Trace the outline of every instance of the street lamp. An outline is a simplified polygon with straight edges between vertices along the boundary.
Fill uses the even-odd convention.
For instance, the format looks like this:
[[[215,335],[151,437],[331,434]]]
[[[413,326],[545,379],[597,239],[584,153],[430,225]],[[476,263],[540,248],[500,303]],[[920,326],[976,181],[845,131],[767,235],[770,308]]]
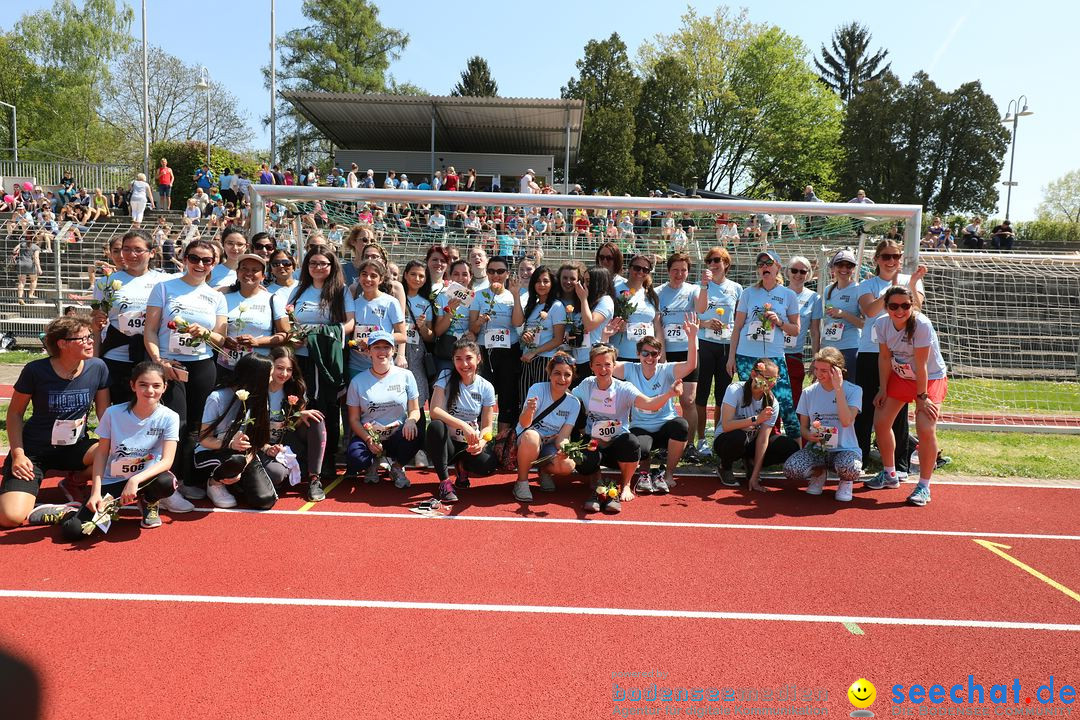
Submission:
[[[0,105],[10,108],[12,112],[12,140],[14,156],[14,162],[19,162],[18,153],[17,128],[17,111],[15,106],[6,102],[0,101]]]
[[[1010,161],[1009,181],[1002,183],[1008,187],[1006,212],[1005,219],[1008,221],[1011,203],[1011,192],[1013,187],[1019,183],[1013,182],[1013,166],[1015,155],[1017,124],[1019,116],[1029,116],[1035,113],[1028,108],[1026,95],[1022,95],[1017,100],[1010,100],[1005,117],[1000,121],[1004,124],[1012,123],[1012,147]]]
[[[201,69],[199,80],[194,87],[198,90],[204,90],[206,93],[206,159],[207,167],[210,167],[211,160],[210,155],[210,73],[204,65]]]

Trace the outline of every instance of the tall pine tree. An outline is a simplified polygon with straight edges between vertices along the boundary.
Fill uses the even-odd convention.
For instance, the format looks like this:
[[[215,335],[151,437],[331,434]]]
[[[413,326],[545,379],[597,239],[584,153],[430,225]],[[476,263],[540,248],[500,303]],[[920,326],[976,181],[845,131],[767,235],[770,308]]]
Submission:
[[[497,97],[498,93],[497,83],[493,79],[486,59],[479,56],[473,56],[467,62],[467,67],[461,74],[461,79],[451,91],[451,96],[488,97]]]
[[[837,92],[845,103],[858,94],[866,83],[879,79],[891,66],[887,63],[881,68],[882,62],[888,54],[887,50],[879,50],[873,55],[868,54],[870,35],[869,30],[855,21],[838,28],[834,33],[831,44],[831,51],[822,44],[821,51],[821,60],[814,60],[823,82]]]

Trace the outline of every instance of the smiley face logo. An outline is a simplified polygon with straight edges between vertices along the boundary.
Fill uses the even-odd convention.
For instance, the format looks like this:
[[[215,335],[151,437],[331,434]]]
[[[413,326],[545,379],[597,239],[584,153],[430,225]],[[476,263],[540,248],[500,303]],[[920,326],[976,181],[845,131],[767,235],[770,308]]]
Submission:
[[[853,706],[860,709],[864,709],[872,705],[876,698],[876,689],[873,684],[863,678],[859,678],[848,688],[848,696],[849,700]]]

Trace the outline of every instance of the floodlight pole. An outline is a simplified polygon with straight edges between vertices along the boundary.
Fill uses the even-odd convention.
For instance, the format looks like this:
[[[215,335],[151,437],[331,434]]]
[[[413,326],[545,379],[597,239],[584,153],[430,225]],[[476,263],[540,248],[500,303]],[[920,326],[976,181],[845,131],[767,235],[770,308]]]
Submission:
[[[1011,195],[1012,187],[1017,184],[1013,181],[1013,168],[1015,156],[1017,125],[1019,116],[1028,116],[1034,114],[1028,107],[1026,95],[1021,95],[1018,99],[1009,101],[1005,117],[1000,121],[1005,124],[1012,122],[1011,150],[1009,172],[1009,179],[1005,184],[1007,188],[1007,202],[1005,220],[1009,220],[1009,216],[1011,205]]]
[[[275,0],[270,0],[270,52],[271,56],[270,71],[270,100],[271,104],[270,113],[270,164],[272,168],[275,163],[277,142],[276,141],[276,33]]]
[[[142,70],[143,110],[143,158],[144,174],[150,179],[150,147],[149,124],[148,87],[148,57],[146,0],[142,0],[141,6],[142,14]]]
[[[19,163],[18,151],[17,128],[17,111],[15,106],[6,102],[0,101],[0,105],[10,108],[12,111],[12,131],[11,135],[14,155],[14,162]]]

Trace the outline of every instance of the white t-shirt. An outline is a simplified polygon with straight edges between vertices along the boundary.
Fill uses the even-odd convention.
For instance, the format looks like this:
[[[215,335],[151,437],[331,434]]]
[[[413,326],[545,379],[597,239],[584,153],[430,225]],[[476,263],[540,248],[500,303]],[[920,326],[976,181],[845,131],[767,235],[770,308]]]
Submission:
[[[824,443],[829,451],[849,450],[858,453],[861,459],[861,451],[854,427],[854,423],[845,427],[839,422],[835,391],[825,389],[817,382],[802,391],[796,411],[798,415],[807,416],[811,423],[819,420],[823,430],[832,436]],[[861,411],[863,396],[862,387],[844,380],[843,387],[844,397],[849,408]]]
[[[476,340],[481,347],[508,348],[518,341],[518,334],[512,323],[512,313],[514,306],[514,298],[512,293],[505,289],[495,297],[489,287],[476,292],[468,309],[469,312],[475,311],[480,315],[488,314],[491,318],[486,324],[482,326]]]
[[[892,355],[892,367],[895,374],[907,379],[915,380],[913,365],[915,348],[929,347],[930,351],[927,360],[927,376],[929,380],[943,379],[946,375],[947,369],[941,353],[937,333],[928,319],[920,313],[915,313],[916,326],[910,341],[904,329],[897,330],[888,316],[879,317],[874,323],[874,331],[880,342],[888,347]]]
[[[272,293],[260,288],[251,298],[244,298],[240,291],[224,294],[228,309],[227,316],[228,321],[227,336],[234,337],[241,335],[250,335],[254,337],[267,337],[274,334],[274,325],[276,321],[286,317],[285,306]],[[218,362],[225,367],[234,367],[236,363],[246,352],[238,350],[229,350],[218,355]],[[266,347],[260,347],[253,350],[257,354],[268,356],[271,350]]]
[[[866,318],[863,331],[861,335],[858,347],[859,352],[870,352],[875,353],[879,351],[878,345],[879,341],[873,330],[875,322],[878,318],[887,317],[887,309],[883,308],[879,314],[871,318]],[[894,284],[875,275],[869,277],[861,282],[856,293],[858,299],[868,295],[874,300],[881,298],[888,289]],[[909,288],[910,282],[910,275],[898,273],[895,285]],[[916,286],[917,290],[921,295],[925,292],[921,279]]]
[[[631,383],[645,396],[652,397],[668,392],[675,384],[675,368],[678,363],[657,363],[655,372],[652,378],[645,378],[642,364],[637,362],[623,364],[623,372],[625,380]],[[632,411],[631,426],[655,432],[666,422],[677,417],[674,398],[671,398],[660,410],[653,412],[636,409]]]
[[[180,425],[178,414],[161,403],[149,417],[140,420],[129,408],[129,402],[107,407],[100,420],[97,429],[99,437],[110,440],[110,453],[105,465],[102,478],[102,485],[118,482],[126,482],[128,478],[162,459],[165,441],[178,441]]]
[[[476,375],[472,384],[467,386],[459,383],[458,393],[452,406],[448,406],[447,412],[452,416],[476,427],[482,412],[483,408],[496,406],[496,398],[493,385],[480,375]],[[448,386],[452,370],[445,370],[439,376],[435,383],[435,387],[442,388],[448,401]]]
[[[106,283],[121,281],[122,289],[112,292],[112,305],[109,312],[109,324],[124,334],[130,336],[143,334],[143,326],[147,302],[152,290],[157,284],[165,279],[165,275],[159,271],[151,269],[136,278],[124,271],[115,272],[105,279]],[[103,358],[121,362],[130,362],[128,345],[122,345],[106,352]],[[99,301],[103,299],[105,294],[103,285],[95,282],[94,291],[94,298]]]
[[[749,405],[743,405],[744,383],[732,383],[724,392],[723,404],[735,408],[733,419],[738,420],[746,419],[760,415],[765,406],[765,395],[756,400],[751,396]],[[762,423],[759,427],[773,427],[779,415],[779,404],[774,396],[772,406],[773,413],[771,419],[767,422]],[[722,423],[718,422],[716,426],[715,435],[720,435],[722,431]],[[756,434],[756,429],[746,428],[747,433]]]
[[[382,330],[393,333],[395,324],[404,322],[404,313],[401,306],[394,296],[380,292],[373,300],[368,300],[362,292],[356,297],[346,296],[346,312],[351,312],[354,320],[354,339],[366,339],[373,331]],[[350,350],[350,366],[362,370],[371,367],[371,358],[357,347]]]

